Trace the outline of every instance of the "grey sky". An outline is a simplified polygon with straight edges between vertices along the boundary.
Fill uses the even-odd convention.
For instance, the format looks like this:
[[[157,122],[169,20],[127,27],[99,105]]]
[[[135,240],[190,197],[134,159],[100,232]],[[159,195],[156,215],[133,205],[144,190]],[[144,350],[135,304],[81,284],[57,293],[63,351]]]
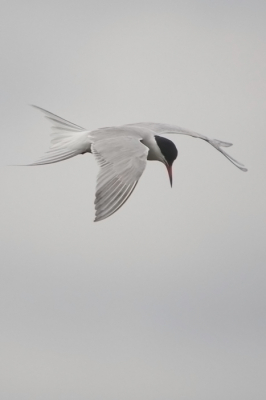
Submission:
[[[166,400],[233,400],[265,399],[265,337],[266,191],[265,187],[266,107],[266,6],[264,1],[134,1],[55,1],[3,1],[1,7],[0,63],[1,141],[1,224],[0,237],[1,277],[0,281],[1,305],[0,363],[1,373],[0,398],[10,400]],[[171,190],[165,167],[155,162],[149,164],[131,198],[118,212],[103,222],[93,223],[94,209],[93,205],[97,165],[92,156],[77,157],[54,165],[32,168],[6,167],[7,164],[27,163],[35,160],[48,149],[50,127],[41,114],[27,104],[36,104],[88,129],[144,121],[173,123],[234,144],[228,152],[250,170],[243,174],[210,146],[199,140],[180,136],[172,137],[180,153],[173,167],[174,183]]]

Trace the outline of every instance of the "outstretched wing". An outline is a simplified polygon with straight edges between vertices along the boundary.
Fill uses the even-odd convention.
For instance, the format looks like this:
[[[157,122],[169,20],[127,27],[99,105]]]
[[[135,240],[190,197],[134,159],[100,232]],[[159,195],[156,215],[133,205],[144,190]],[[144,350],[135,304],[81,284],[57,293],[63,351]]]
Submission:
[[[99,221],[108,217],[119,209],[127,200],[133,191],[146,166],[148,152],[148,148],[137,139],[130,137],[119,137],[117,138],[112,138],[96,141],[92,146],[92,152],[95,156],[100,166],[100,171],[97,180],[95,204],[95,221]]]
[[[243,164],[240,163],[223,150],[222,147],[229,147],[233,144],[210,138],[195,132],[176,126],[167,124],[155,123],[139,123],[137,124],[131,124],[133,125],[149,129],[157,134],[181,134],[190,136],[195,138],[199,138],[204,140],[210,144],[226,157],[226,158],[242,171],[247,171]]]

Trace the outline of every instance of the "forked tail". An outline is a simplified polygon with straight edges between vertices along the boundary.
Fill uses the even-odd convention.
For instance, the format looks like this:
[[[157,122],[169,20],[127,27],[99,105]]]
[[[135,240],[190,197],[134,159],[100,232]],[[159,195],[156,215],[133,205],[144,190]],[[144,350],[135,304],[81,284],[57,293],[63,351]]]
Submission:
[[[49,150],[37,161],[28,165],[32,166],[49,164],[59,162],[64,160],[86,152],[90,152],[90,148],[91,144],[89,138],[89,131],[60,117],[41,108],[34,105],[32,106],[36,108],[44,113],[46,118],[47,118],[53,122],[51,137],[51,141]]]

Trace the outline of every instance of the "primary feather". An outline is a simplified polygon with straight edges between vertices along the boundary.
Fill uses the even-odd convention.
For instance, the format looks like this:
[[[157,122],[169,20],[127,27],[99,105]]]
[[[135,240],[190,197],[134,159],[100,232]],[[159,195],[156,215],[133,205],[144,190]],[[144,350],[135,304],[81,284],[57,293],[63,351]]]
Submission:
[[[132,193],[146,166],[147,160],[148,148],[137,139],[128,136],[116,138],[108,138],[104,140],[97,141],[92,146],[92,152],[95,156],[100,166],[100,171],[97,180],[95,205],[96,213],[95,222],[108,217],[120,208]]]

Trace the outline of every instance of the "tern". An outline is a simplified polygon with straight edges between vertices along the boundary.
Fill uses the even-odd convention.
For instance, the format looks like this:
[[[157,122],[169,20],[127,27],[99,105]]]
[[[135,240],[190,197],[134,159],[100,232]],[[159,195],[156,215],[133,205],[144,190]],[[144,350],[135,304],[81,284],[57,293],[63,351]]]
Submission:
[[[100,221],[112,215],[123,205],[132,193],[145,169],[147,161],[154,160],[162,162],[166,167],[169,177],[172,187],[172,165],[178,155],[178,150],[172,141],[159,135],[164,134],[183,134],[206,141],[221,153],[231,162],[242,171],[248,171],[245,167],[224,151],[221,147],[228,147],[233,144],[209,138],[200,134],[174,125],[159,123],[136,123],[113,127],[107,127],[90,131],[66,120],[38,106],[33,106],[44,113],[46,118],[53,122],[50,148],[44,156],[37,161],[27,165],[34,166],[59,162],[80,154],[92,153],[101,167],[97,178],[95,204],[95,221]]]

